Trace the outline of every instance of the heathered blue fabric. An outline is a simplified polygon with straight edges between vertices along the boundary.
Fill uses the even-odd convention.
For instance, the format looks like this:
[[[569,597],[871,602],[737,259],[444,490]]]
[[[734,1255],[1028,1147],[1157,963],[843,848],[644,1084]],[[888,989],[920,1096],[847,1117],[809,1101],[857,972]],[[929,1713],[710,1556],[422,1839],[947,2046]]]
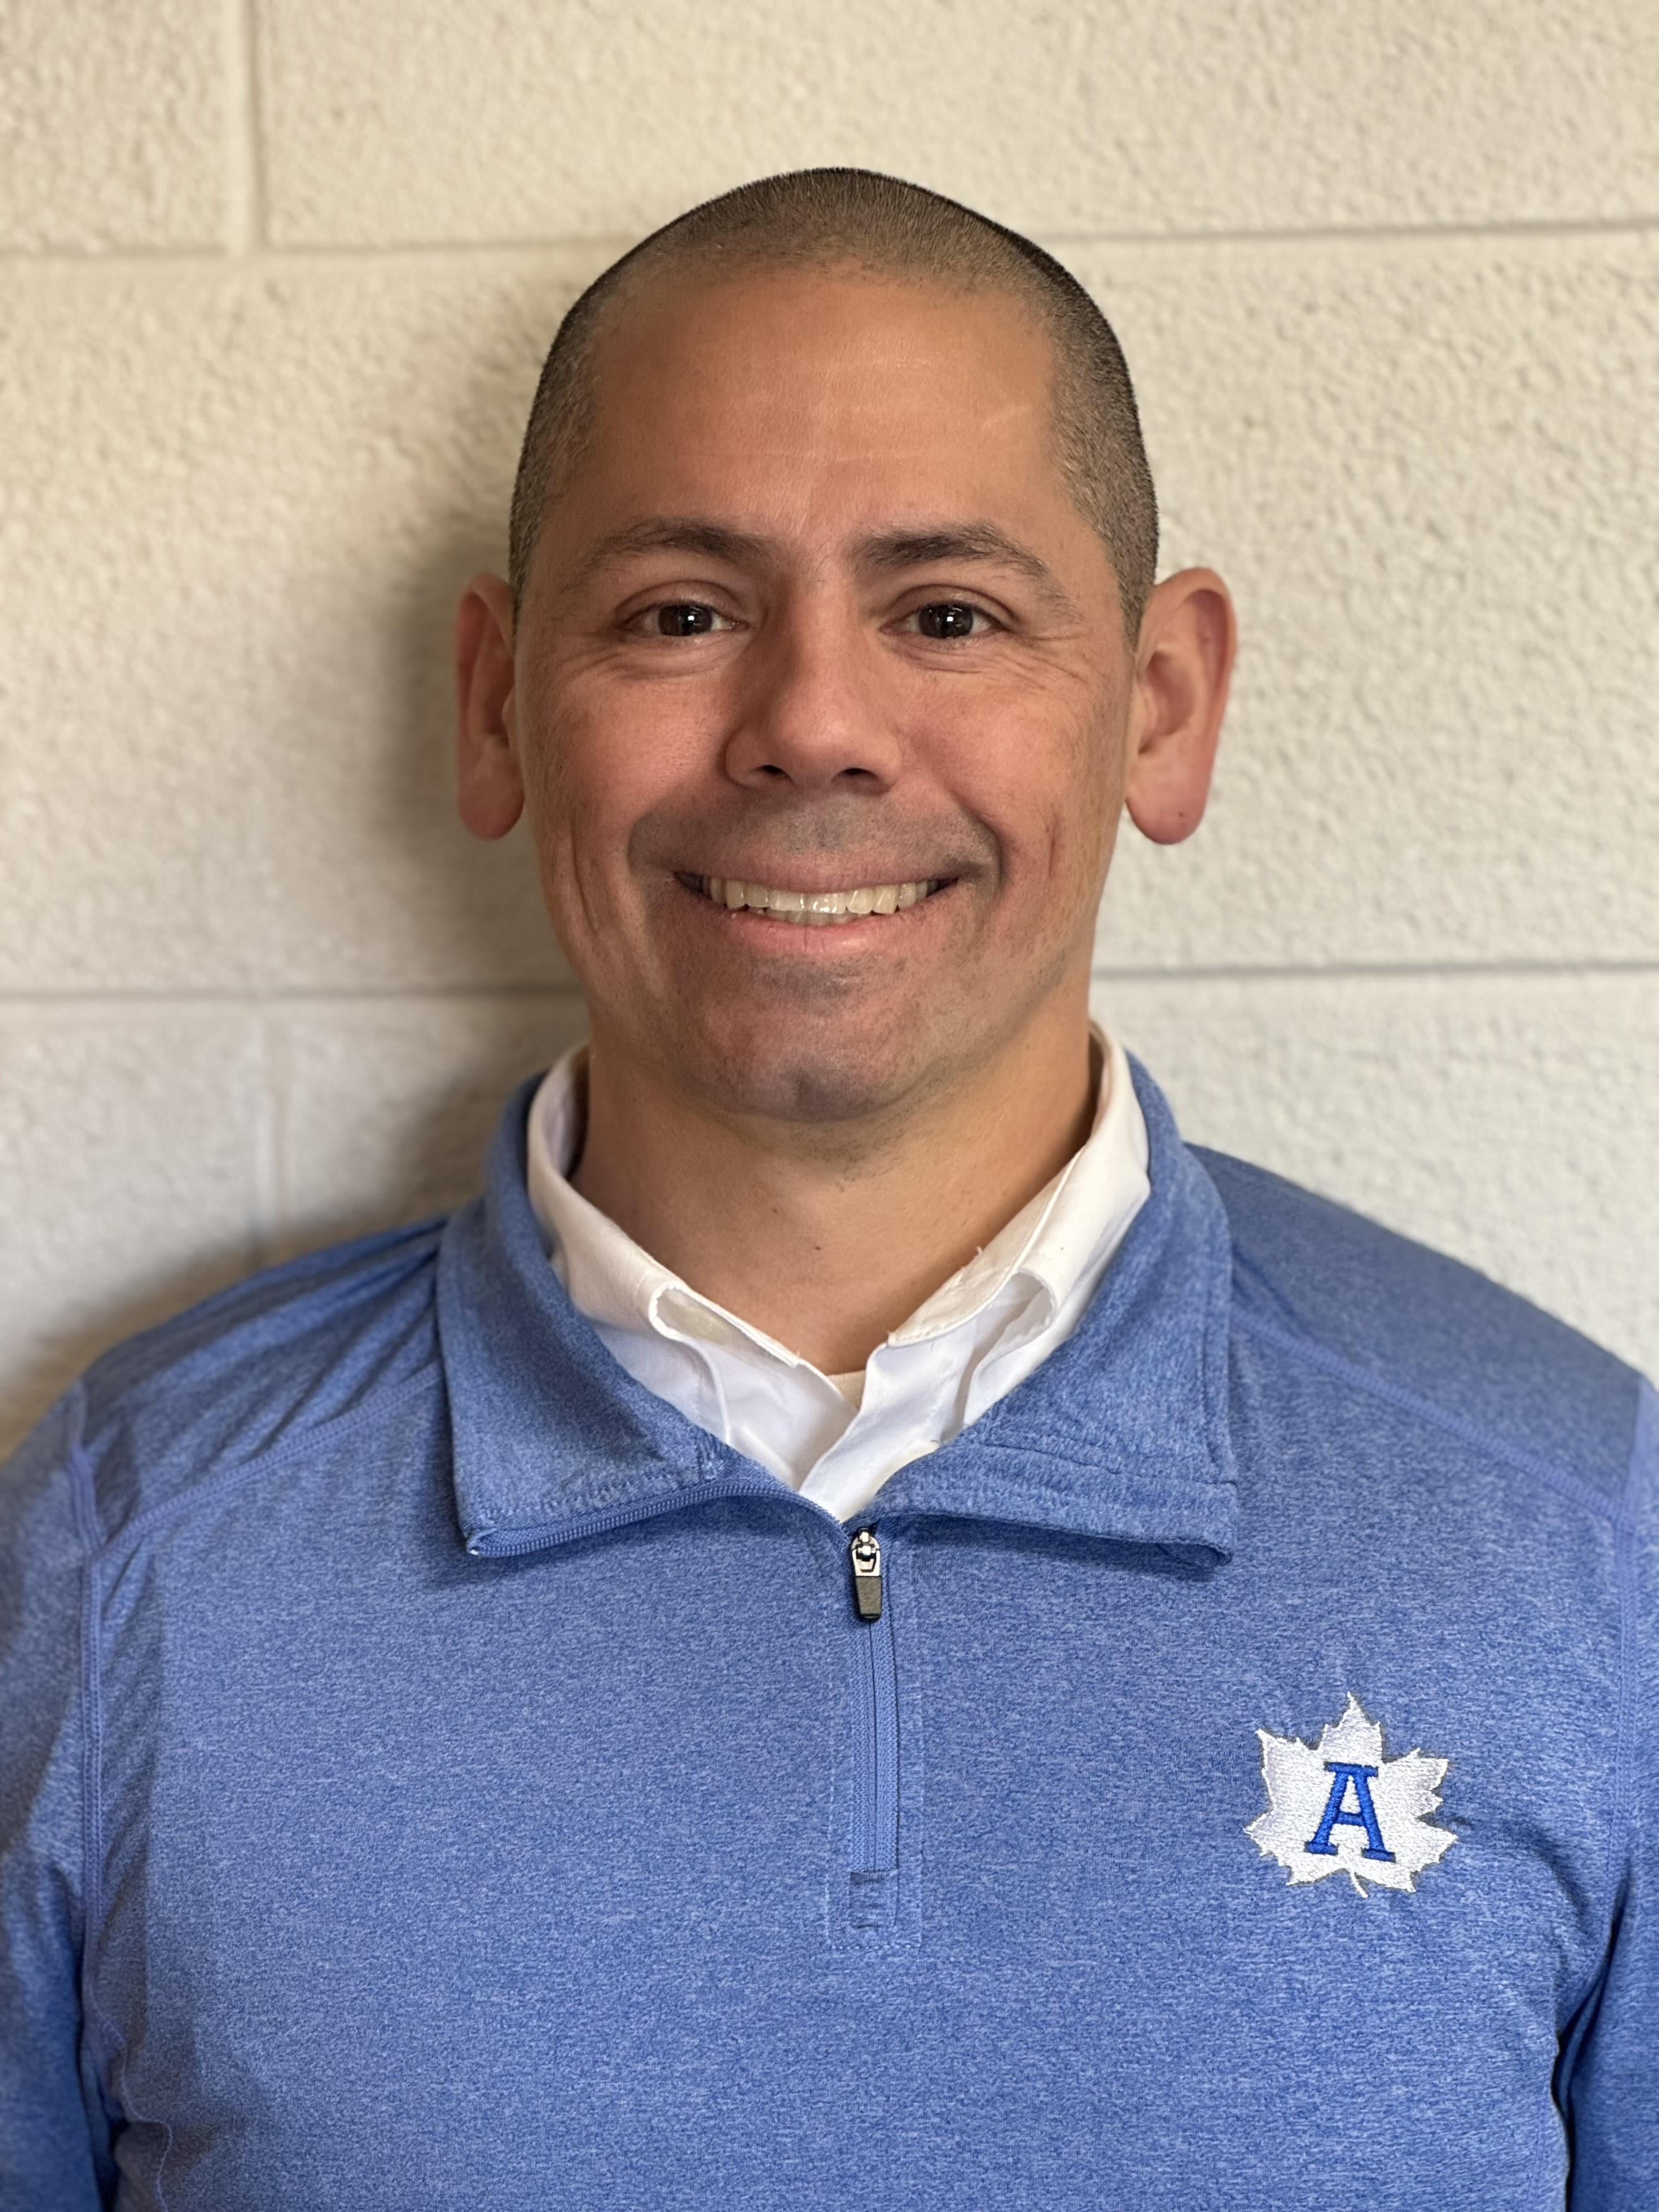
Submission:
[[[447,1221],[340,1248],[258,1278],[99,1362],[0,1481],[0,2206],[9,2211],[317,2212],[317,2208],[984,2207],[1405,2212],[1445,2205],[1646,2212],[1659,2205],[1658,1422],[1638,1376],[1489,1282],[1254,1169],[1186,1148],[1141,1070],[1153,1190],[1076,1336],[981,1420],[878,1496],[886,1599],[878,1633],[854,1615],[842,1528],[629,1380],[570,1307],[543,1256],[523,1191],[524,1092],[506,1114],[484,1200]],[[1407,1893],[1289,1880],[1244,1832],[1266,1806],[1257,1729],[1313,1744],[1353,1694],[1401,1753],[1449,1759],[1437,1820],[1457,1841]]]

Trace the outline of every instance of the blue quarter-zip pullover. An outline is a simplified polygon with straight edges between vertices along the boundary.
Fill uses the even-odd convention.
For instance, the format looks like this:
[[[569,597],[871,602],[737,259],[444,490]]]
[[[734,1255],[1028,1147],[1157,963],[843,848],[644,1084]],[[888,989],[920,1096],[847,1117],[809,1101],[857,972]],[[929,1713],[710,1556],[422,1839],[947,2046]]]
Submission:
[[[505,1116],[483,1200],[446,1221],[324,1252],[254,1279],[104,1358],[48,1419],[0,1483],[0,2206],[71,2212],[106,2203],[186,2212],[743,2206],[1418,2212],[1433,2205],[1646,2212],[1659,2205],[1659,1565],[1654,1395],[1630,1370],[1484,1279],[1255,1169],[1186,1148],[1140,1070],[1153,1190],[1076,1334],[985,1417],[879,1492],[860,1540],[632,1382],[571,1309],[543,1255],[523,1188],[524,1092]]]

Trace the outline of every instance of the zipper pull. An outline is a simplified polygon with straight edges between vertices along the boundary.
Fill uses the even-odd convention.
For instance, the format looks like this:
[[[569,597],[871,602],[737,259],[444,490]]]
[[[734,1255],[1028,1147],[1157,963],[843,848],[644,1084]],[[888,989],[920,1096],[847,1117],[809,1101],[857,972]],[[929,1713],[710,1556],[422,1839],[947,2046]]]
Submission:
[[[881,1618],[883,1598],[881,1554],[879,1544],[872,1528],[857,1529],[852,1537],[849,1551],[854,1604],[857,1615],[861,1621],[874,1622]]]

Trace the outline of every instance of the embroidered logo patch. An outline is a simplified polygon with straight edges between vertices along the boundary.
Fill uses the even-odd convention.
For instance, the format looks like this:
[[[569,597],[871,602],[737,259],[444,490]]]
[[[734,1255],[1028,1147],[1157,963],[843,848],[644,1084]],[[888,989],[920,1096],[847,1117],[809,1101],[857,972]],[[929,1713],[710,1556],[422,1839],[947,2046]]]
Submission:
[[[1326,1727],[1316,1747],[1258,1729],[1269,1808],[1245,1829],[1262,1853],[1284,1865],[1291,1884],[1306,1884],[1343,1871],[1362,1897],[1369,1882],[1410,1893],[1417,1875],[1438,1860],[1457,1838],[1454,1831],[1431,1824],[1449,1760],[1426,1757],[1419,1748],[1392,1760],[1383,1758],[1382,1733],[1352,1694],[1340,1719]]]

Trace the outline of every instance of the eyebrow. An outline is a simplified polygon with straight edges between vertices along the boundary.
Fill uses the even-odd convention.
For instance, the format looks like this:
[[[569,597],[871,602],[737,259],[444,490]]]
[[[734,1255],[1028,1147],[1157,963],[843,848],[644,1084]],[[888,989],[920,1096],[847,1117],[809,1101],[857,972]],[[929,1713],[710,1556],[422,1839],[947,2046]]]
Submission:
[[[862,540],[854,555],[860,567],[877,573],[893,574],[919,568],[977,563],[1012,571],[1030,582],[1051,611],[1064,618],[1075,619],[1077,611],[1073,599],[1049,566],[1033,550],[993,522],[981,521],[880,533]]]
[[[853,550],[855,565],[865,571],[887,574],[939,564],[975,563],[1011,569],[1033,583],[1050,603],[1070,612],[1073,602],[1050,567],[1034,551],[990,520],[876,532],[859,541]],[[649,517],[609,532],[588,550],[568,588],[580,588],[605,569],[633,556],[654,552],[690,553],[739,566],[774,565],[777,550],[773,540],[701,517]]]
[[[652,517],[621,527],[599,540],[587,552],[567,588],[579,588],[608,567],[633,556],[658,551],[691,553],[741,566],[769,560],[772,550],[768,540],[754,534],[696,517]]]
[[[963,562],[994,564],[1011,568],[1036,583],[1060,592],[1059,580],[1042,558],[993,522],[975,523],[878,533],[860,542],[855,556],[860,567],[884,573],[918,567]]]

